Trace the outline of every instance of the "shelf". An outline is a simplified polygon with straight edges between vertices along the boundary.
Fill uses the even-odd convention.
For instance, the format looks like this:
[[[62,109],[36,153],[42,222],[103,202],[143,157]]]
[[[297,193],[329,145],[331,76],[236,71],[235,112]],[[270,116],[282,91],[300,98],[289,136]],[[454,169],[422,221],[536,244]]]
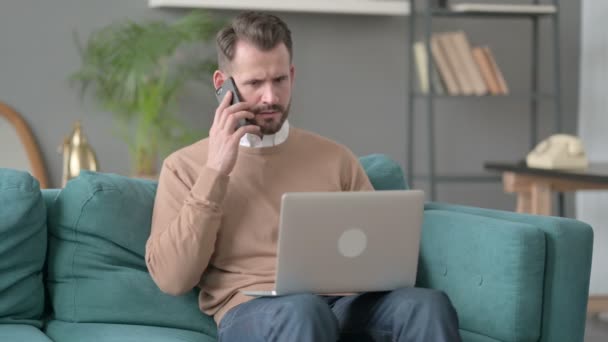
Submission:
[[[400,16],[410,15],[410,5],[409,1],[403,0],[334,0],[330,1],[324,0],[284,0],[280,1],[272,0],[258,0],[254,1],[248,0],[149,0],[149,6],[154,8],[167,7],[194,8],[220,9],[233,10],[253,10],[287,12],[327,13],[342,14]]]
[[[518,94],[500,95],[485,95],[481,96],[471,95],[458,95],[436,94],[431,95],[418,92],[414,93],[414,97],[424,99],[430,96],[436,99],[447,99],[451,100],[472,99],[501,99],[528,100],[532,99],[543,100],[554,100],[554,95],[545,93],[537,94],[526,94],[522,93]]]
[[[472,3],[461,3],[452,5],[450,9],[433,9],[431,13],[435,16],[454,17],[529,17],[548,16],[557,14],[557,8],[553,5],[527,4],[529,5],[494,4]]]
[[[441,8],[430,6],[415,6],[418,2],[411,2],[411,14],[412,18],[409,22],[409,41],[412,45],[416,41],[418,22],[425,23],[424,35],[426,56],[430,56],[432,52],[429,48],[435,20],[458,18],[474,20],[482,18],[499,19],[531,19],[531,36],[534,43],[531,53],[532,68],[530,76],[530,87],[507,95],[449,95],[447,91],[437,94],[436,89],[442,89],[435,86],[433,94],[423,93],[415,84],[414,76],[420,63],[416,63],[416,54],[424,56],[414,46],[410,47],[411,58],[409,60],[410,84],[407,117],[408,139],[406,155],[408,180],[427,181],[432,202],[437,200],[437,183],[464,183],[501,182],[501,177],[484,174],[441,174],[437,173],[436,148],[437,143],[435,124],[438,110],[433,104],[447,100],[485,101],[491,98],[496,100],[529,102],[530,139],[531,149],[537,143],[540,124],[539,116],[540,108],[547,103],[553,103],[556,133],[561,132],[561,117],[562,107],[560,101],[561,95],[559,22],[560,18],[558,0],[554,0],[549,4],[518,4],[488,4],[481,0],[464,2]],[[553,89],[547,92],[540,89],[540,80],[539,67],[544,62],[539,57],[539,44],[542,40],[539,27],[541,18],[550,18],[552,23],[553,56],[554,60],[553,77]],[[417,112],[426,101],[426,105],[421,113],[426,113],[426,144],[428,149],[427,174],[416,174],[415,158],[416,150],[415,144]],[[430,74],[425,81],[431,86],[436,85],[434,75]],[[427,61],[425,67],[430,71],[438,69],[429,66]],[[491,24],[497,20],[489,20],[486,24]],[[445,106],[438,106],[443,110]]]
[[[434,178],[435,182],[440,183],[454,183],[458,182],[481,183],[487,183],[502,182],[502,177],[498,176],[492,176],[480,174],[481,175],[436,175]],[[427,175],[414,175],[413,180],[429,181],[431,177]]]
[[[552,16],[552,14],[543,14],[521,13],[487,13],[465,12],[455,12],[447,10],[433,10],[432,14],[436,17],[448,18],[452,17],[457,18],[461,18],[465,17],[472,18],[503,18],[508,19],[527,18],[531,18],[548,16]]]

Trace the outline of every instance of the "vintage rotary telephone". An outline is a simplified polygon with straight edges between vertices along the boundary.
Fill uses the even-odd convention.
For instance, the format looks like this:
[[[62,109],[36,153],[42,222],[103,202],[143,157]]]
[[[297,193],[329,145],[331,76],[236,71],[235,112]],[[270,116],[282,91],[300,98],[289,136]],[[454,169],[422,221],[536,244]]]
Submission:
[[[556,134],[539,143],[528,155],[526,159],[527,165],[529,167],[548,169],[584,169],[588,167],[589,163],[581,141],[575,136],[563,134]]]

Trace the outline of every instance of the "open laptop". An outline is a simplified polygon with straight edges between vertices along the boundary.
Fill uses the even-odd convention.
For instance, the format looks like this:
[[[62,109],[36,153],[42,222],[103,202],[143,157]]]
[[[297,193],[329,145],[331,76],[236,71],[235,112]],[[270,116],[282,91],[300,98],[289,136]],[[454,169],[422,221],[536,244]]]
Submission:
[[[271,291],[242,291],[248,296],[278,296],[299,293],[332,294],[381,291],[414,286],[417,272],[420,239],[423,216],[424,192],[416,190],[397,191],[285,193],[282,198],[279,230],[275,289]]]

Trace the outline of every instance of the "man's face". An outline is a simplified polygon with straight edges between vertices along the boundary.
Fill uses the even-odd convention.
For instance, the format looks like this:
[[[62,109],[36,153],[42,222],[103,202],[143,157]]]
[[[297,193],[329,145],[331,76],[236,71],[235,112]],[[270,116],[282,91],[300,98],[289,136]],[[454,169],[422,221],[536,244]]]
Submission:
[[[261,133],[265,135],[273,134],[279,131],[288,116],[295,70],[290,61],[289,53],[285,45],[281,43],[271,50],[267,51],[262,51],[246,41],[237,41],[235,49],[235,55],[230,67],[230,75],[221,74],[221,82],[229,76],[233,77],[242,99],[251,105],[250,111],[255,114],[255,124],[261,127]]]

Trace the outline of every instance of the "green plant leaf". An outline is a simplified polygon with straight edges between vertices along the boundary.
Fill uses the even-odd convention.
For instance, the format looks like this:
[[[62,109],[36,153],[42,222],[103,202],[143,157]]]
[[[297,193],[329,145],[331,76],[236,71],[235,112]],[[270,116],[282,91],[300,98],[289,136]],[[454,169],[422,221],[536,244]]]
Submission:
[[[194,11],[172,23],[154,20],[139,22],[128,20],[113,23],[91,34],[85,42],[82,42],[75,31],[73,35],[74,43],[81,59],[81,67],[68,77],[70,85],[77,87],[82,101],[89,93],[100,108],[113,114],[119,135],[128,144],[133,160],[137,160],[135,153],[163,153],[192,142],[205,136],[204,132],[198,132],[187,127],[178,119],[179,107],[176,99],[184,85],[190,81],[208,82],[213,71],[217,69],[217,61],[199,56],[185,58],[175,58],[178,51],[186,46],[193,44],[207,45],[223,25],[224,21],[213,18],[203,11]]]

